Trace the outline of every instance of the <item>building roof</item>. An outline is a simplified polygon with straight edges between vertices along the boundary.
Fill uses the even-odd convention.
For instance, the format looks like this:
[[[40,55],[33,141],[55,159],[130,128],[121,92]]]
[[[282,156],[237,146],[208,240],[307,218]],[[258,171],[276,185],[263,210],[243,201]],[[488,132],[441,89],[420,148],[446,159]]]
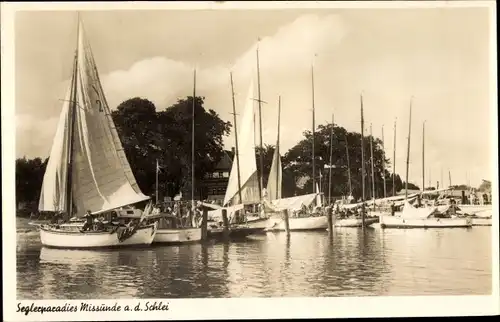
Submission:
[[[223,151],[223,154],[221,159],[218,163],[215,168],[215,170],[230,170],[232,166],[232,152],[230,151]]]

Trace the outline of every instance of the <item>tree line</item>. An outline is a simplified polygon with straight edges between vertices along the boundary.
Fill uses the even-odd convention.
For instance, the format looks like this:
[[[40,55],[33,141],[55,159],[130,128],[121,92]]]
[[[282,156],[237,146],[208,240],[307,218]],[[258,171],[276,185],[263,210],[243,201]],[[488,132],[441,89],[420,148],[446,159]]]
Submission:
[[[149,100],[136,97],[123,102],[111,113],[132,170],[139,186],[144,193],[153,196],[155,192],[156,178],[156,161],[160,165],[159,180],[159,190],[172,197],[182,189],[190,190],[191,178],[191,152],[193,115],[193,96],[188,96],[163,109],[159,109]],[[324,167],[329,164],[330,152],[330,134],[333,128],[332,181],[332,197],[349,194],[346,144],[349,152],[349,162],[353,196],[357,199],[362,196],[361,179],[361,133],[350,132],[338,125],[327,124],[319,125],[315,133],[315,163],[317,176],[321,174],[321,189],[327,196],[329,170]],[[223,138],[229,135],[232,127],[232,123],[222,120],[214,110],[205,108],[205,98],[196,96],[194,100],[194,110],[195,182],[200,182],[206,174],[212,172],[224,153]],[[312,131],[304,131],[303,139],[282,156],[283,176],[283,198],[312,192]],[[18,207],[21,203],[29,204],[36,209],[45,170],[48,160],[39,158],[27,159],[23,157],[16,160],[16,199]],[[388,197],[392,194],[392,174],[386,169],[390,162],[385,156],[380,138],[373,138],[373,146],[375,189],[376,197],[383,197],[383,178],[386,178],[386,188]],[[368,200],[372,195],[370,152],[370,136],[366,136],[364,145],[365,163],[365,196]],[[262,149],[256,147],[256,159],[262,152],[264,159],[263,180],[266,187],[275,146],[266,144]],[[395,192],[399,191],[405,186],[397,173],[395,179]],[[410,182],[409,189],[420,189]],[[261,173],[260,163],[257,162],[258,172]],[[315,181],[319,184],[320,180],[318,176]]]

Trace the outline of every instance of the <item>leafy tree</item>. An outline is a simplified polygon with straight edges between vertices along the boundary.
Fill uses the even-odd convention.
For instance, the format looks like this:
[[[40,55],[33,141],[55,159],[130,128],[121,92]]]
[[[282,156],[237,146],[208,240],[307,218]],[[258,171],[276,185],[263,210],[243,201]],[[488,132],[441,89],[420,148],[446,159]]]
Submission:
[[[191,151],[193,118],[192,114],[193,96],[181,99],[163,111],[156,111],[155,105],[148,100],[136,97],[123,102],[118,107],[112,114],[115,123],[128,159],[137,181],[142,191],[153,196],[155,189],[157,160],[162,170],[159,175],[159,187],[161,191],[167,191],[171,197],[182,188],[190,189],[191,177]],[[195,128],[195,181],[200,180],[208,172],[212,171],[222,156],[223,150],[223,137],[229,134],[231,123],[222,121],[214,110],[204,110],[204,97],[196,97],[194,122]]]
[[[416,185],[410,182],[408,182],[408,190],[420,190],[419,186]],[[403,189],[405,188],[405,184],[403,181],[402,187]]]
[[[16,159],[16,203],[18,208],[21,203],[27,203],[29,208],[36,210],[40,194],[43,178],[48,161],[48,157],[43,162],[41,158],[27,159],[25,157]]]
[[[362,197],[362,178],[361,171],[362,167],[361,156],[361,133],[349,132],[344,128],[330,124],[327,125],[319,125],[315,135],[315,172],[317,176],[316,181],[319,185],[320,169],[322,174],[322,191],[328,192],[328,183],[329,169],[325,169],[325,165],[329,165],[330,151],[330,135],[333,127],[332,180],[332,196],[346,195],[349,191],[346,143],[349,153],[349,167],[354,198]],[[304,131],[304,138],[287,152],[284,158],[284,168],[293,173],[295,178],[306,177],[307,181],[302,190],[298,189],[300,194],[312,192],[312,131]],[[387,170],[383,169],[383,158],[385,158],[381,140],[373,138],[374,173],[376,198],[383,197],[383,176],[386,180],[387,196],[392,193],[392,176]],[[365,198],[369,199],[372,194],[371,173],[370,136],[366,136],[364,142],[365,180]],[[396,191],[401,190],[401,179],[396,175]],[[390,164],[389,160],[385,159],[385,165]]]
[[[485,180],[483,180],[483,181],[479,187],[479,191],[484,192],[491,191],[491,181]]]

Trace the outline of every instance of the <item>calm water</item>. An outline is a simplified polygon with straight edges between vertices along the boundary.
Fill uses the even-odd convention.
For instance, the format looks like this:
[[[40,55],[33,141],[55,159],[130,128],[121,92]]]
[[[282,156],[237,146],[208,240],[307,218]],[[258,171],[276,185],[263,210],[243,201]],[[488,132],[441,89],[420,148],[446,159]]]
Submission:
[[[38,232],[24,230],[18,219],[17,246],[17,298],[24,299],[152,298],[260,297],[303,296],[420,295],[457,295],[490,294],[492,281],[491,266],[491,227],[475,227],[471,229],[442,229],[382,230],[378,228],[360,229],[352,228],[338,229],[330,239],[327,232],[292,233],[288,240],[285,234],[272,234],[252,238],[247,241],[229,244],[217,243],[206,245],[168,246],[106,251],[59,250],[40,247]]]

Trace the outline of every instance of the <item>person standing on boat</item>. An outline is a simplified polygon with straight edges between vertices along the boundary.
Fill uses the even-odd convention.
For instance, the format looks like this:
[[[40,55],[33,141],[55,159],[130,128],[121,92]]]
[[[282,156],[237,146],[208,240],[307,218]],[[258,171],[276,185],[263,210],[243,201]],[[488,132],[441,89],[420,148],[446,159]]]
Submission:
[[[202,204],[199,202],[197,202],[197,206],[195,208],[195,219],[196,227],[200,227],[201,226],[202,216]]]
[[[451,199],[450,200],[450,204],[449,211],[451,216],[457,215],[456,214],[456,202],[453,198]]]
[[[483,204],[488,204],[488,196],[485,192],[482,197]]]
[[[160,206],[161,208],[160,204],[156,204],[153,209],[152,214],[152,215],[156,215],[160,214]]]
[[[365,202],[362,202],[360,210],[360,214],[362,217],[364,213],[365,214],[366,212],[365,207],[366,209]]]
[[[395,216],[395,206],[394,202],[391,202],[390,206],[391,216]]]
[[[419,208],[422,206],[421,199],[420,195],[417,195],[417,200],[416,200],[417,202],[416,207]]]
[[[85,213],[84,218],[86,218],[86,221],[82,228],[82,231],[89,231],[93,225],[93,220],[92,215],[90,210],[87,210],[86,215]]]

